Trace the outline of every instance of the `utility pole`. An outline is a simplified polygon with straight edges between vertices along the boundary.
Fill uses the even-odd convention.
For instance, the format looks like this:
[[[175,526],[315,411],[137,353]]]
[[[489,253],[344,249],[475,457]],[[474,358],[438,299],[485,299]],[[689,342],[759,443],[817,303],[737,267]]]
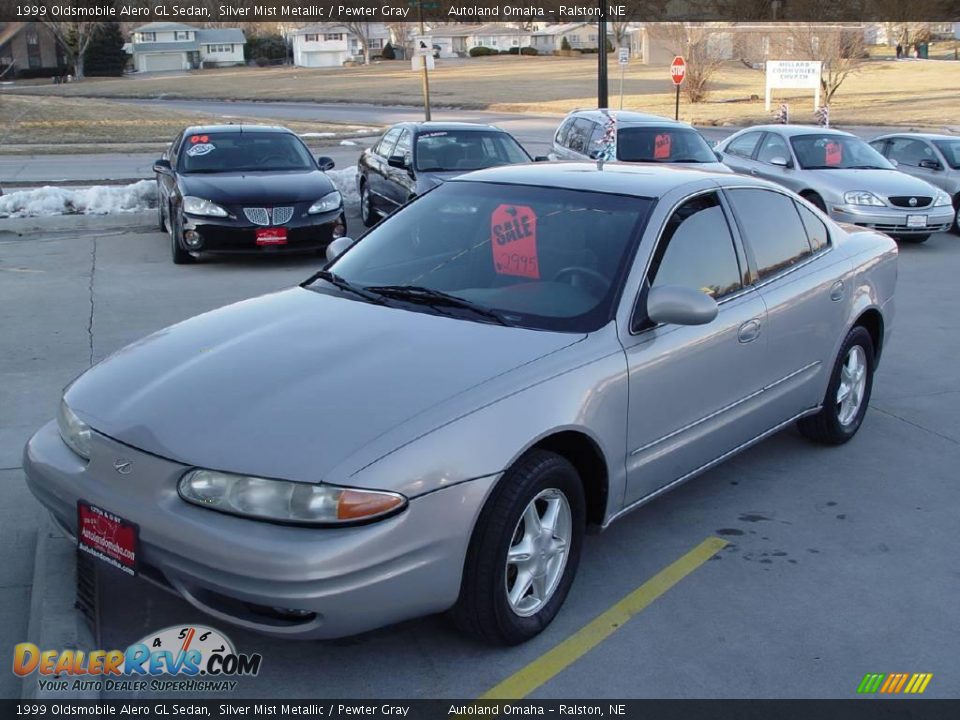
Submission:
[[[600,19],[598,25],[598,108],[603,109],[609,107],[608,92],[607,35],[606,28],[607,0],[598,0],[600,12]]]
[[[422,89],[424,101],[424,112],[426,121],[431,121],[431,109],[428,66],[428,58],[424,55],[421,59],[422,67]],[[419,20],[419,28],[421,36],[425,36],[425,29],[423,12],[424,6],[424,0],[417,0]],[[432,54],[432,48],[430,50]]]

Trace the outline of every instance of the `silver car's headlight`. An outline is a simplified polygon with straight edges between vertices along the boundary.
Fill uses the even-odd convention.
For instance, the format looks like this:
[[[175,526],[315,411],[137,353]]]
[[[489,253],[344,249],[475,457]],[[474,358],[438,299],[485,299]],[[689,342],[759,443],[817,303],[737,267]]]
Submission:
[[[333,191],[324,196],[308,208],[308,214],[317,214],[332,211],[337,209],[341,206],[342,202],[341,194],[337,191]]]
[[[195,215],[219,217],[227,217],[228,213],[225,209],[209,200],[197,197],[189,196],[184,196],[183,201],[183,209],[185,213]]]
[[[873,193],[865,191],[852,191],[844,194],[844,199],[847,204],[858,205],[874,206],[885,207],[884,203]]]
[[[222,512],[267,521],[312,525],[343,525],[380,519],[402,510],[407,504],[406,497],[396,493],[348,488],[328,485],[294,482],[233,474],[201,469],[196,469],[185,474],[178,483],[178,491],[182,499],[195,505]]]
[[[57,421],[61,437],[67,446],[78,455],[88,461],[90,457],[92,432],[90,427],[76,416],[62,398],[60,405]]]
[[[952,201],[949,195],[948,195],[942,191],[939,191],[934,201],[933,206],[952,206]]]

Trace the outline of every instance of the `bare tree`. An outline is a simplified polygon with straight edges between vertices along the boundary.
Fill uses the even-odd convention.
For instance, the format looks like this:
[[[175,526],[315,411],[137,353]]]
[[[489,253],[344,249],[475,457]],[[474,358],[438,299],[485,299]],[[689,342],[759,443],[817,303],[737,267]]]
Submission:
[[[825,104],[829,104],[837,91],[848,77],[858,71],[865,59],[865,45],[862,31],[856,28],[844,28],[840,26],[826,27],[808,23],[790,25],[789,32],[794,41],[795,53],[797,57],[820,61],[822,65],[821,80],[822,100]]]
[[[342,22],[341,25],[358,38],[360,43],[364,58],[364,64],[370,64],[370,52],[371,36],[373,29],[373,23],[369,22]]]
[[[681,89],[691,103],[702,102],[707,96],[711,79],[724,63],[720,44],[711,40],[712,29],[702,24],[688,23],[655,23],[647,26],[651,36],[666,46],[671,52],[683,56],[686,62],[686,75]]]
[[[86,21],[55,21],[45,20],[41,23],[50,30],[57,42],[61,46],[74,69],[74,75],[76,79],[84,79],[84,56],[97,31],[105,23]]]

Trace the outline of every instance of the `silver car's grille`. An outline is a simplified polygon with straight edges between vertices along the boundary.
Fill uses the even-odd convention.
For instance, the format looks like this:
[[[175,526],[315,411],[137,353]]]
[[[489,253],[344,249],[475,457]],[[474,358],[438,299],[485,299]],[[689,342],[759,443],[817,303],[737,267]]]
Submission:
[[[888,199],[891,204],[897,207],[910,208],[924,208],[930,205],[934,198],[927,196],[890,196]]]
[[[265,208],[244,208],[244,213],[248,220],[253,223],[259,225],[266,226],[270,224],[270,216],[268,210]]]
[[[291,219],[293,212],[293,207],[275,207],[273,210],[272,217],[274,225],[282,225],[286,223]]]

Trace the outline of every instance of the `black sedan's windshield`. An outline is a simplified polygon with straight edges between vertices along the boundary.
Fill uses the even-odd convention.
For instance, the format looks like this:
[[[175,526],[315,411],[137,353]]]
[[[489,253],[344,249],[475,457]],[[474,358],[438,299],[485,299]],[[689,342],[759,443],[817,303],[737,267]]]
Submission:
[[[806,169],[893,169],[892,165],[878,152],[868,144],[859,138],[844,135],[824,134],[808,134],[791,137],[791,141],[801,168]]]
[[[593,330],[607,322],[632,257],[638,236],[652,203],[650,199],[562,189],[474,182],[449,182],[421,197],[376,227],[331,266],[338,279],[399,306],[448,314],[482,322],[494,321],[544,329],[583,332]]]
[[[259,132],[216,133],[187,135],[184,139],[178,168],[181,172],[192,173],[287,171],[299,171],[316,169],[316,164],[307,149],[297,137],[291,134],[275,132]]]
[[[715,163],[719,161],[702,136],[693,129],[679,127],[623,127],[619,129],[617,140],[617,160],[632,162],[699,163]]]
[[[415,149],[416,169],[420,171],[446,171],[450,170],[467,171],[502,165],[528,162],[530,158],[513,137],[505,132],[473,130],[440,130],[426,132],[418,135]]]

